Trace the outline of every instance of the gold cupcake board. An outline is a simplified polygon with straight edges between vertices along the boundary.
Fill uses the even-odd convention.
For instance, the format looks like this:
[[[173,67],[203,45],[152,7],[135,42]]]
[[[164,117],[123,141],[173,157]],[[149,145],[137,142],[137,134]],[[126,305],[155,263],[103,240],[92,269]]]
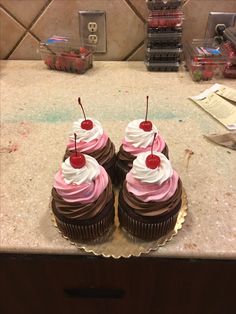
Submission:
[[[133,236],[127,233],[126,231],[119,227],[119,222],[117,212],[115,218],[115,227],[105,236],[93,242],[85,243],[71,242],[67,237],[63,236],[57,227],[53,213],[52,215],[52,220],[53,224],[57,229],[63,238],[67,239],[70,244],[74,245],[78,248],[83,250],[88,253],[92,253],[96,255],[101,255],[105,257],[112,257],[116,259],[123,257],[124,258],[128,258],[132,256],[138,257],[142,254],[147,254],[152,251],[157,250],[171,240],[178,232],[181,229],[186,217],[188,208],[187,197],[186,193],[183,189],[182,198],[182,205],[178,215],[177,221],[174,229],[166,235],[157,240],[153,241],[144,241]],[[116,193],[116,199],[115,208],[117,208],[117,201],[118,193]]]

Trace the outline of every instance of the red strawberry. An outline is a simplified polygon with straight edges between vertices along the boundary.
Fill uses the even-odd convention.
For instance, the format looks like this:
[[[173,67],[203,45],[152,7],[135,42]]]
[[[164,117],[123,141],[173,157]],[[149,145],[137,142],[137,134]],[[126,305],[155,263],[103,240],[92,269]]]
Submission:
[[[63,56],[57,56],[55,64],[56,69],[59,70],[65,71],[67,67],[66,66],[65,57]]]
[[[202,74],[203,74],[203,78],[204,80],[208,80],[212,79],[213,75],[214,75],[213,71],[208,69],[208,70],[205,69]]]
[[[74,70],[78,72],[79,73],[84,73],[86,68],[86,64],[84,59],[83,61],[81,58],[76,58],[74,62]]]
[[[45,58],[44,62],[50,69],[54,69],[55,67],[54,60],[54,56],[49,55]]]
[[[89,52],[89,50],[83,47],[80,48],[80,53],[84,55],[87,55]]]

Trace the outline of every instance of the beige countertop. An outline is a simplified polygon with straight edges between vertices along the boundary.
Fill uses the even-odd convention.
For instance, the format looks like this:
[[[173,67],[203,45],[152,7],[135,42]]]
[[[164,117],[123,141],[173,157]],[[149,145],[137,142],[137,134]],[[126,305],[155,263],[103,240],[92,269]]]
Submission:
[[[84,75],[79,75],[47,70],[41,61],[1,61],[1,170],[0,251],[19,253],[85,254],[60,236],[57,230],[52,226],[49,211],[50,192],[54,175],[61,161],[72,122],[82,115],[77,104],[77,97],[81,96],[88,116],[93,116],[102,122],[103,126],[118,149],[127,123],[131,120],[144,117],[146,95],[150,95],[149,116],[156,124],[168,143],[172,164],[181,177],[188,196],[189,208],[188,215],[182,229],[174,239],[156,252],[152,252],[149,256],[204,258],[236,258],[236,152],[210,143],[202,135],[227,132],[225,128],[187,98],[191,95],[196,95],[216,82],[194,83],[187,72],[171,73],[157,73],[147,72],[142,62],[96,62],[94,67]],[[232,87],[236,85],[236,80],[218,81]],[[187,163],[188,151],[194,152]]]

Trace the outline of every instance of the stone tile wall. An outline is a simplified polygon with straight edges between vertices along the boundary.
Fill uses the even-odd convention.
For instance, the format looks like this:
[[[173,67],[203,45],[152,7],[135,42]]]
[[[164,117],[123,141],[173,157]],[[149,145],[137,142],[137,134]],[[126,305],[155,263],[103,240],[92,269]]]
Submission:
[[[0,59],[40,59],[40,55],[38,52],[38,46],[39,42],[53,35],[62,35],[79,36],[78,10],[106,10],[107,36],[107,53],[96,55],[96,60],[144,60],[145,21],[148,13],[145,0],[0,0]],[[184,41],[194,38],[200,38],[204,36],[209,11],[215,11],[236,12],[236,0],[184,0],[183,9],[185,14],[185,18],[183,38]]]

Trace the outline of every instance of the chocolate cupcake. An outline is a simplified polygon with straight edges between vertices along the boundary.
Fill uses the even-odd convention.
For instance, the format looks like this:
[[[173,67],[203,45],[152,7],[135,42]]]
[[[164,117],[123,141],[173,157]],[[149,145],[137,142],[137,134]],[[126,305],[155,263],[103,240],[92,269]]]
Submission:
[[[87,241],[96,239],[106,234],[114,222],[114,195],[110,178],[105,170],[93,157],[79,153],[75,153],[64,161],[60,170],[56,173],[54,184],[52,191],[52,210],[58,227],[62,234],[73,241]]]
[[[182,183],[177,173],[173,169],[169,161],[164,154],[157,152],[146,152],[138,155],[134,161],[132,169],[127,175],[119,195],[118,213],[121,226],[132,235],[147,241],[157,240],[159,238],[168,234],[175,226],[182,201]]]
[[[123,182],[125,178],[127,173],[132,169],[133,162],[139,154],[145,152],[150,152],[154,134],[157,133],[154,144],[153,150],[157,152],[162,152],[168,159],[168,147],[166,144],[164,139],[158,131],[155,125],[150,121],[139,119],[130,122],[127,126],[125,130],[125,137],[122,142],[122,144],[117,155],[116,169],[119,183]],[[148,127],[144,128],[145,122]]]
[[[152,145],[154,133],[156,135],[153,147],[154,151],[160,152],[164,154],[168,159],[168,148],[163,137],[159,134],[157,129],[155,125],[149,120],[147,120],[148,112],[148,106],[149,96],[146,96],[146,112],[144,120],[140,119],[131,121],[127,126],[125,130],[125,136],[120,147],[119,151],[117,155],[116,169],[117,177],[118,184],[123,183],[128,172],[131,170],[133,162],[138,154],[145,152],[150,151]]]
[[[115,147],[114,145],[108,136],[104,131],[100,122],[94,119],[88,118],[88,120],[84,114],[84,119],[79,119],[73,123],[73,128],[71,134],[69,135],[69,139],[63,161],[68,158],[71,154],[75,152],[74,147],[74,132],[77,136],[77,148],[80,152],[91,156],[96,159],[99,164],[104,167],[113,182],[115,181],[115,166],[116,160]],[[78,101],[84,113],[84,112],[83,108],[79,97]]]

